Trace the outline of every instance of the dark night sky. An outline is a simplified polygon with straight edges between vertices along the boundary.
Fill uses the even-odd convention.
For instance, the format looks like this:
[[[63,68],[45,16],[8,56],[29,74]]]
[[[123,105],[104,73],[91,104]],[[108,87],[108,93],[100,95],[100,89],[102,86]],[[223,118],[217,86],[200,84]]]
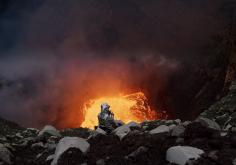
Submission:
[[[189,66],[202,64],[207,54],[205,48],[212,42],[212,38],[221,32],[227,23],[227,18],[222,7],[232,0],[130,0],[0,0],[0,81],[2,76],[7,79],[23,82],[24,93],[29,94],[24,97],[14,93],[18,92],[19,85],[13,83],[12,87],[0,90],[0,102],[1,108],[0,115],[26,125],[37,126],[50,122],[54,122],[60,119],[60,104],[55,104],[64,99],[61,95],[72,96],[75,89],[65,91],[65,86],[71,83],[77,84],[81,96],[94,97],[92,87],[86,85],[96,83],[100,85],[99,90],[109,92],[109,84],[103,85],[103,80],[108,81],[112,80],[121,82],[122,85],[144,90],[151,98],[151,102],[159,107],[165,107],[168,102],[181,102],[180,98],[185,100],[185,95],[180,94],[186,89],[179,89],[180,95],[169,97],[161,96],[169,93],[167,85],[179,72],[186,72],[185,63]],[[52,120],[45,117],[53,112],[38,107],[52,107],[54,114],[59,113],[58,118]],[[178,80],[175,86],[180,87],[188,81]],[[38,113],[38,120],[29,120]],[[180,112],[182,107],[171,110]],[[69,76],[77,78],[71,80]]]
[[[25,0],[21,1],[13,0],[2,0],[0,16],[0,49],[7,52],[14,50],[20,51],[41,49],[62,52],[71,50],[84,51],[104,51],[111,55],[113,50],[126,51],[140,51],[153,50],[168,54],[182,54],[188,52],[193,52],[206,44],[214,34],[218,31],[222,24],[220,9],[225,1],[217,0],[213,2],[210,0],[178,0],[174,1],[168,0],[152,0],[148,1],[138,0],[116,0],[112,1],[106,0],[90,0],[86,1],[80,0],[72,0],[68,1],[62,0]]]

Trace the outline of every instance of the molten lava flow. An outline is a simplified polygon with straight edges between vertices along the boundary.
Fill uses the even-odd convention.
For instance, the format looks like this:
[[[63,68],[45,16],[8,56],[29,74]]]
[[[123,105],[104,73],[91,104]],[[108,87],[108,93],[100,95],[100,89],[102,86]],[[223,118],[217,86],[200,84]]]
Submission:
[[[113,97],[104,97],[88,101],[90,102],[84,105],[84,120],[81,126],[84,127],[90,128],[94,129],[94,126],[98,125],[98,120],[97,116],[99,113],[101,104],[105,102],[109,104],[111,107],[112,112],[114,113],[116,121],[117,120],[121,120],[126,123],[130,121],[141,122],[147,120],[157,119],[157,114],[156,112],[151,110],[150,107],[147,102],[147,98],[145,97],[144,93],[140,92],[136,93],[134,93],[129,95]]]

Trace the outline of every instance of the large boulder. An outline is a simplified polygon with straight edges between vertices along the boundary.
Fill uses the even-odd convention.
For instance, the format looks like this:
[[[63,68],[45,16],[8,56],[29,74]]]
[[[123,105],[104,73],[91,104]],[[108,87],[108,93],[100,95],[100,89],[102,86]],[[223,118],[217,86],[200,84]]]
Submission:
[[[170,130],[169,126],[164,125],[160,125],[162,126],[159,126],[156,128],[150,131],[149,130],[149,134],[154,134],[165,133],[169,133],[170,131]]]
[[[204,151],[197,148],[192,147],[188,146],[175,146],[168,149],[166,155],[166,160],[171,163],[174,163],[180,165],[185,165],[188,160],[197,159],[201,156],[200,155],[204,153]]]
[[[54,153],[54,158],[51,164],[52,165],[56,165],[58,160],[63,153],[72,148],[76,148],[80,150],[82,153],[86,153],[89,150],[90,146],[90,145],[85,139],[77,137],[65,137],[61,139],[58,144],[56,148],[55,155]]]
[[[196,120],[196,121],[201,123],[203,125],[213,129],[220,130],[222,129],[220,128],[219,124],[214,121],[207,118],[201,117],[197,119]]]
[[[130,132],[132,127],[136,127],[141,128],[141,125],[137,123],[132,121],[133,122],[130,122],[117,128],[113,131],[114,134],[118,136],[121,140]]]
[[[119,137],[121,141],[131,130],[130,127],[126,125],[124,125],[122,126],[117,128],[112,132]]]
[[[102,129],[99,127],[96,128],[98,129],[91,131],[89,138],[88,136],[88,139],[96,137],[98,135],[107,135],[107,132]]]
[[[102,129],[98,127],[95,131],[95,134],[101,134],[106,135],[107,134],[106,131],[105,131]]]
[[[61,135],[58,130],[54,127],[50,125],[46,125],[38,134],[38,136],[42,136],[46,134],[47,134],[51,136],[53,136],[60,137]]]

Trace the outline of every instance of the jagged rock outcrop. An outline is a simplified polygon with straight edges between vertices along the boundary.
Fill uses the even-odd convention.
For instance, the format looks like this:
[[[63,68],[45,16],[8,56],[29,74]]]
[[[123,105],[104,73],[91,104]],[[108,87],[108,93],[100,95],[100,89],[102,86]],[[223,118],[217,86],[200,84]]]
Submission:
[[[234,127],[236,127],[236,79],[232,84],[227,95],[220,100],[214,104],[208,109],[202,113],[201,113],[200,117],[204,117],[212,120],[219,124],[221,128],[225,129],[229,129],[234,130]]]

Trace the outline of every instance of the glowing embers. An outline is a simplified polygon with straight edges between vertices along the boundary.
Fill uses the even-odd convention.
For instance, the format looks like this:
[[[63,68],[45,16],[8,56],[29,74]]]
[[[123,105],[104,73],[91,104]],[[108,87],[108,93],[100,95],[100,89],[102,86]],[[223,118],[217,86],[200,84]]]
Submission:
[[[157,114],[156,112],[151,110],[149,104],[148,106],[148,101],[144,94],[145,93],[139,92],[138,93],[134,93],[129,95],[112,97],[104,97],[92,100],[85,104],[84,107],[83,114],[84,112],[84,121],[83,121],[81,126],[83,127],[92,128],[92,129],[98,124],[98,120],[97,116],[100,111],[100,105],[105,102],[109,104],[111,107],[112,112],[114,113],[116,121],[117,120],[121,120],[126,123],[130,121],[141,122],[147,120],[152,120],[157,118]]]

